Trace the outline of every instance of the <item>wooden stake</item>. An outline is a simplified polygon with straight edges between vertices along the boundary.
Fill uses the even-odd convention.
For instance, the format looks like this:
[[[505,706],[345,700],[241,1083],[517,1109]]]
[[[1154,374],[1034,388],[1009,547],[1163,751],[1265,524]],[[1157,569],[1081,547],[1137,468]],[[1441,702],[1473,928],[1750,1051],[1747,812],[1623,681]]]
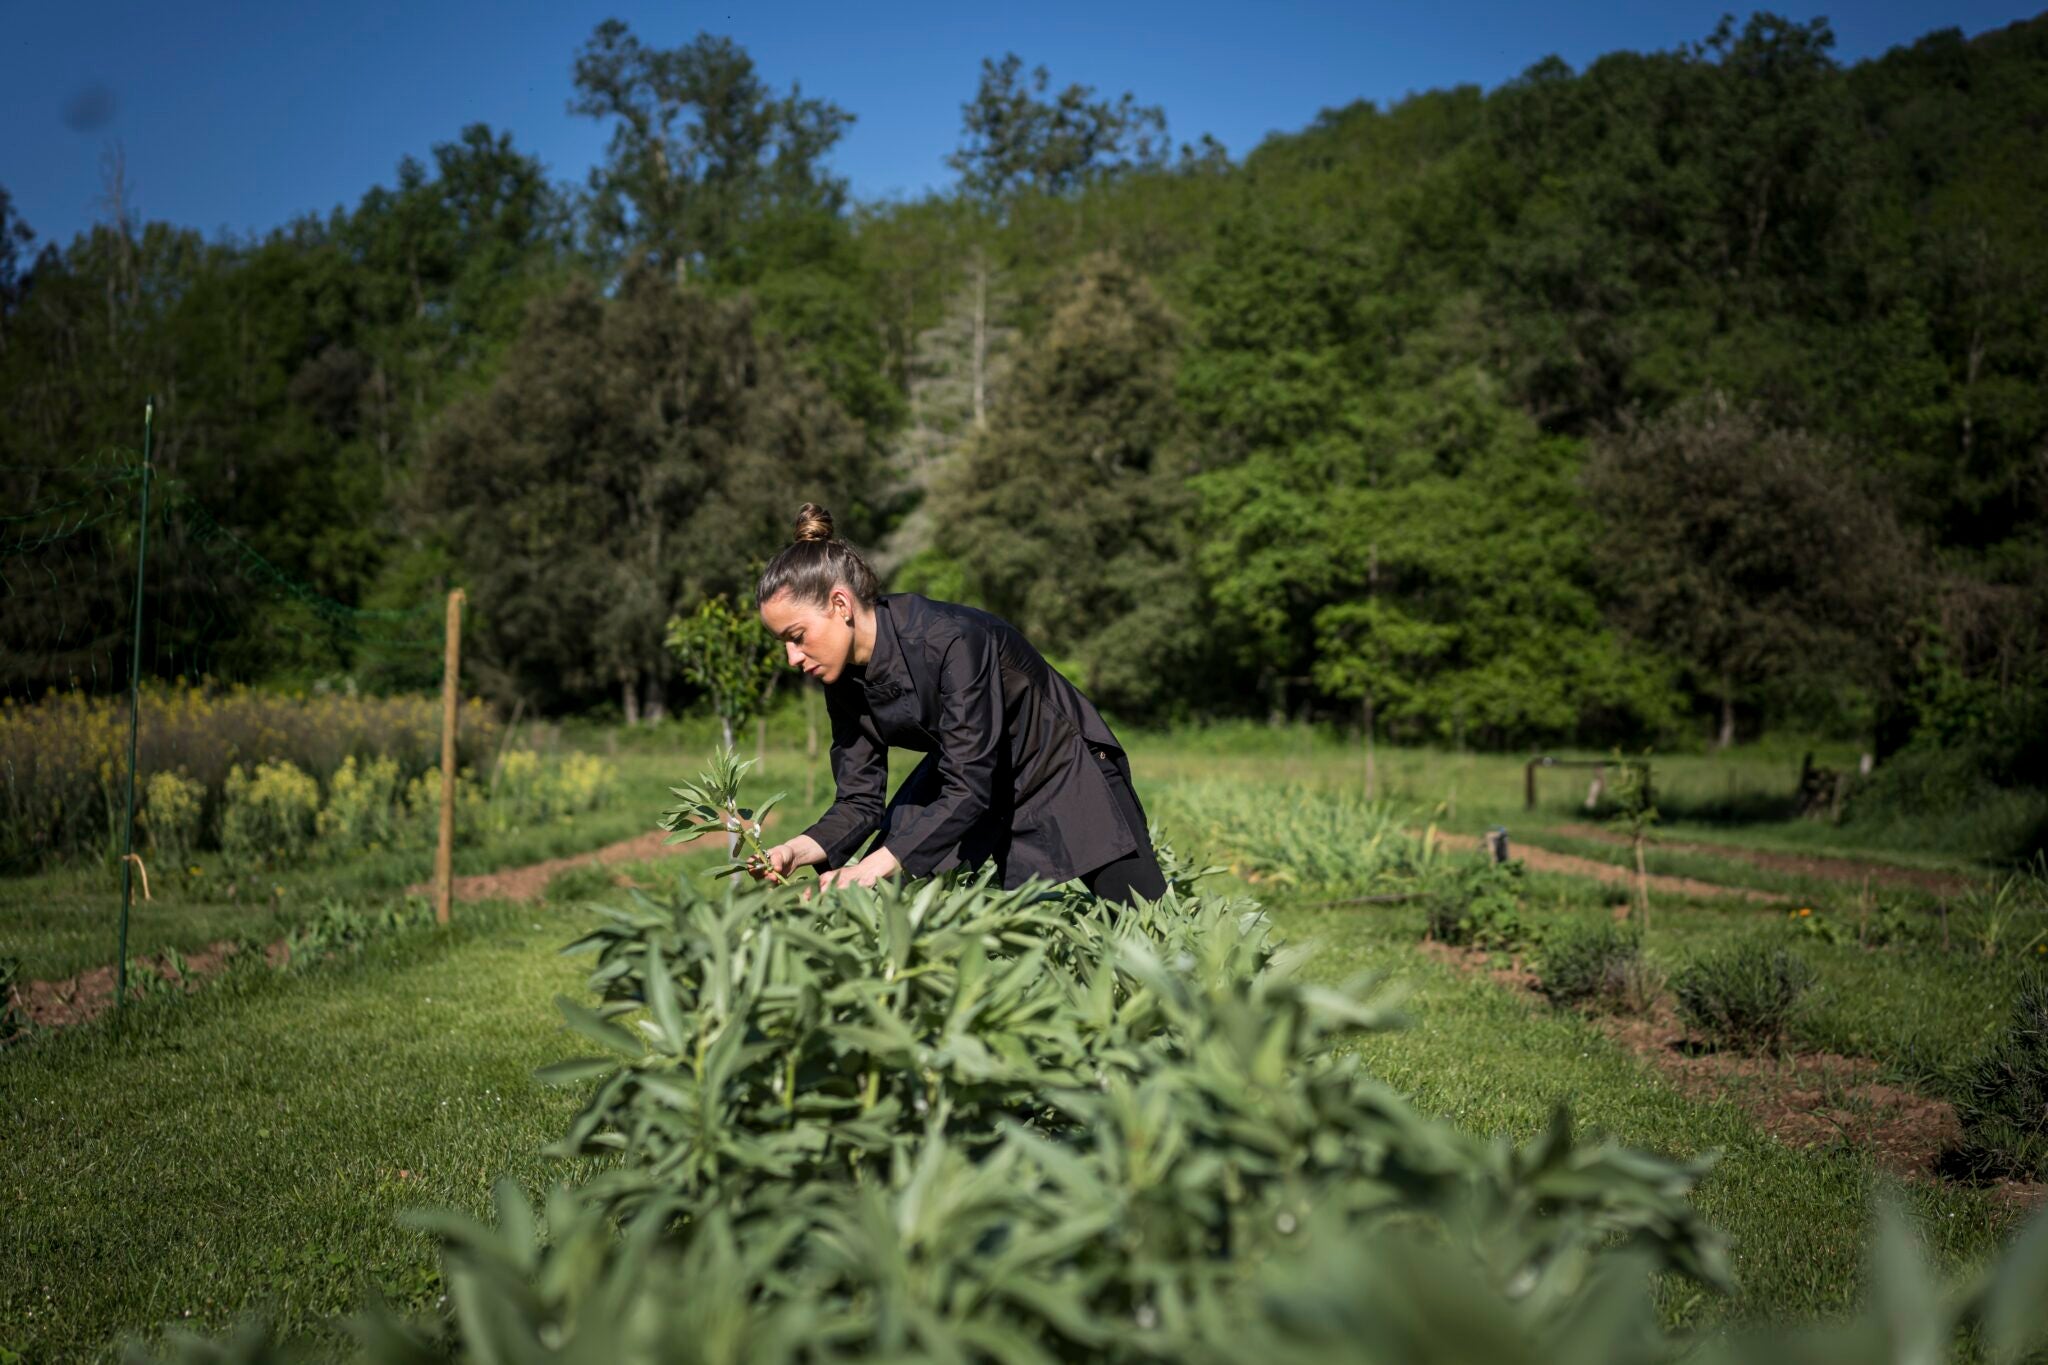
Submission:
[[[1639,831],[1634,838],[1634,852],[1637,876],[1637,891],[1642,913],[1642,926],[1645,933],[1649,930],[1650,910],[1644,850],[1644,840]]]
[[[441,799],[435,870],[436,921],[444,925],[450,922],[452,901],[452,861],[456,792],[456,746],[458,711],[461,612],[465,593],[459,587],[449,593],[446,622],[446,643],[444,668]]]

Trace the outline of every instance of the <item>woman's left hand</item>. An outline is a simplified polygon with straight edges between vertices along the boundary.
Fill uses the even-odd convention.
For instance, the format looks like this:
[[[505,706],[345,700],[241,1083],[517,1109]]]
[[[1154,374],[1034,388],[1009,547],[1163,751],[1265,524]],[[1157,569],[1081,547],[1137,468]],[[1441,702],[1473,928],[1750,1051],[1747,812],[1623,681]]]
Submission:
[[[820,888],[831,886],[850,886],[869,887],[879,880],[894,873],[900,866],[895,856],[883,847],[875,851],[855,863],[821,873],[817,881]]]

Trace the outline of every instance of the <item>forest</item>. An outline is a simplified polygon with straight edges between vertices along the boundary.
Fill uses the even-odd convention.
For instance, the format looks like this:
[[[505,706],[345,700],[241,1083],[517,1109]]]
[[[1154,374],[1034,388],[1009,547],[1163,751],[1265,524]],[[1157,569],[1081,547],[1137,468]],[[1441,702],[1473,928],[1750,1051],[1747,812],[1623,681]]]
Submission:
[[[609,129],[607,154],[583,184],[557,183],[509,129],[467,126],[346,206],[240,241],[136,217],[112,159],[104,221],[67,243],[41,241],[0,193],[0,495],[9,510],[0,691],[18,699],[125,674],[138,512],[106,471],[137,459],[143,395],[154,393],[158,504],[187,510],[151,529],[145,666],[163,677],[396,690],[433,684],[438,657],[377,650],[358,623],[402,615],[460,584],[474,607],[465,666],[487,698],[535,714],[659,718],[690,700],[662,624],[716,594],[741,598],[804,499],[829,505],[895,588],[980,604],[1015,622],[1115,717],[1153,725],[1231,716],[1322,720],[1397,742],[1717,746],[1774,734],[1856,737],[1880,759],[1919,754],[1935,787],[2036,784],[2048,769],[2048,116],[2048,16],[1969,39],[1950,29],[1852,66],[1836,60],[1828,26],[1756,14],[1673,51],[1608,54],[1580,71],[1546,58],[1509,83],[1348,105],[1235,157],[1132,93],[1071,86],[1009,54],[966,73],[950,188],[915,200],[858,202],[831,159],[856,110],[765,82],[739,45],[709,34],[665,50],[608,21],[573,55],[577,116]],[[305,613],[308,594],[221,593],[191,540],[213,537],[260,557],[344,612]]]

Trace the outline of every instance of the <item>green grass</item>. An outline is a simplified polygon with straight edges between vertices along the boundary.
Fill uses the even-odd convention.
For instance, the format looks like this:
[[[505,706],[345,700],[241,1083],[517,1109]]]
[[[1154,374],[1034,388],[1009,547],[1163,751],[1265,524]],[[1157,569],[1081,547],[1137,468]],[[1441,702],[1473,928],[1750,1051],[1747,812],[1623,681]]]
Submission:
[[[586,917],[541,907],[473,907],[451,930],[409,935],[371,946],[359,962],[296,976],[249,971],[179,1003],[41,1041],[0,1060],[0,1345],[34,1360],[107,1356],[121,1337],[174,1323],[216,1333],[251,1312],[270,1312],[284,1331],[299,1335],[361,1305],[372,1288],[409,1303],[436,1290],[429,1239],[396,1224],[398,1212],[424,1203],[482,1210],[492,1180],[508,1173],[532,1187],[552,1172],[534,1153],[564,1128],[572,1098],[533,1083],[532,1068],[573,1051],[548,1003],[557,992],[580,993],[583,967],[555,953]]]

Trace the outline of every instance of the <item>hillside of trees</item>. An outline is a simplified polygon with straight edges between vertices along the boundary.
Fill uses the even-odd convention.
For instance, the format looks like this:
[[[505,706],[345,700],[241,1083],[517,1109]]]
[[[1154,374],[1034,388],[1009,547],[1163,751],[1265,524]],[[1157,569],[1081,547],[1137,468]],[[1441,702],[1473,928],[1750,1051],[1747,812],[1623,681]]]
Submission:
[[[960,74],[964,105],[951,189],[913,202],[856,203],[830,160],[855,111],[765,83],[739,46],[711,35],[664,51],[607,22],[573,55],[578,115],[610,129],[607,156],[582,185],[555,184],[508,130],[470,126],[347,208],[241,242],[132,218],[113,176],[107,221],[68,243],[42,243],[0,197],[0,502],[27,509],[62,502],[72,466],[137,446],[141,394],[159,395],[157,468],[269,562],[352,607],[408,607],[460,582],[473,601],[475,678],[508,707],[658,716],[685,698],[659,627],[709,594],[742,593],[804,499],[827,504],[897,587],[982,604],[1015,621],[1119,719],[1150,722],[1233,715],[1328,718],[1391,738],[1486,745],[1728,742],[1776,730],[1980,748],[2001,782],[2048,769],[2048,16],[1969,40],[1947,30],[1853,67],[1834,60],[1827,26],[1757,15],[1676,51],[1610,54],[1578,72],[1551,58],[1491,93],[1468,87],[1334,110],[1235,159],[1134,96],[1066,86],[1008,56]],[[38,587],[33,547],[10,562],[3,690],[31,696],[80,672],[50,622],[124,601],[133,525],[110,517]],[[196,623],[252,677],[421,682],[368,668],[345,635],[280,629],[254,597]]]

